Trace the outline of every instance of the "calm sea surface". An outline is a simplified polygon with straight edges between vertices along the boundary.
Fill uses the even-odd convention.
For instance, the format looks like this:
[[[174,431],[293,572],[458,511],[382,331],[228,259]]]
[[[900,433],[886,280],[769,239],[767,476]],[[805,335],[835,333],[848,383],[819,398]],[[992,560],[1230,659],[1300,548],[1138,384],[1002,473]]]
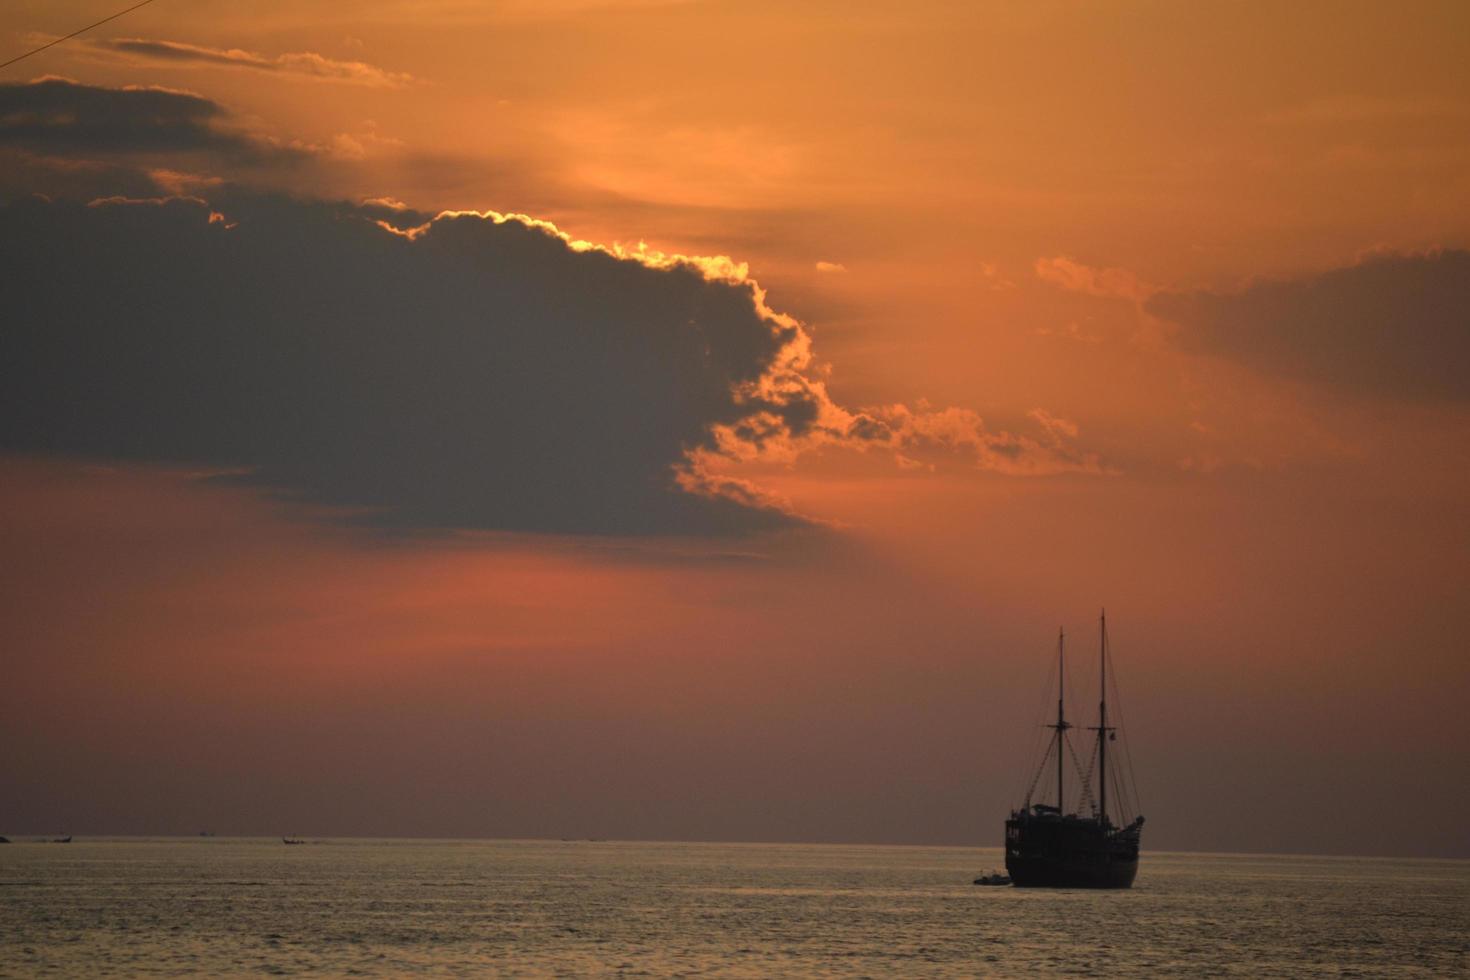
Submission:
[[[1165,854],[1146,854],[1134,890],[1110,893],[975,887],[971,879],[1002,864],[999,850],[912,847],[566,842],[330,840],[296,847],[261,839],[79,839],[70,845],[0,844],[0,975],[18,977],[165,974],[510,975],[579,974],[831,975],[1466,976],[1470,968],[1470,862]]]

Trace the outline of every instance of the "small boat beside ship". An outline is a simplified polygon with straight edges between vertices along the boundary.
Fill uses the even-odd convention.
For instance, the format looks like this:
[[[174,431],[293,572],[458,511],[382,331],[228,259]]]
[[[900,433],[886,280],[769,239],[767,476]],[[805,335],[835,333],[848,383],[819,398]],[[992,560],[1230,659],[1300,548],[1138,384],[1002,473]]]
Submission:
[[[1055,722],[1045,726],[1054,731],[1020,808],[1013,811],[1005,823],[1006,868],[1016,887],[1130,888],[1138,872],[1143,816],[1132,812],[1137,797],[1129,765],[1125,770],[1117,765],[1116,750],[1110,759],[1109,745],[1116,741],[1121,727],[1109,724],[1107,700],[1109,653],[1105,612],[1100,619],[1100,688],[1098,724],[1087,729],[1097,734],[1084,766],[1067,734],[1074,727],[1065,717],[1065,634],[1059,632],[1057,656],[1057,713]],[[1055,802],[1044,802],[1036,796],[1043,775],[1055,768]],[[1070,773],[1075,773],[1078,794],[1069,810],[1064,794]],[[1111,787],[1113,811],[1109,811]]]

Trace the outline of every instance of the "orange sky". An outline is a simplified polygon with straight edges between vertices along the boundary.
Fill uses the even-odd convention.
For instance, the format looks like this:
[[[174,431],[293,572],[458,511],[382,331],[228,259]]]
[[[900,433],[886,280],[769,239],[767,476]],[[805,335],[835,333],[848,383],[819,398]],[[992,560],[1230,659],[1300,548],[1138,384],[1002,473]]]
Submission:
[[[0,831],[444,834],[999,843],[1057,623],[1089,640],[1097,607],[1107,604],[1153,847],[1465,855],[1467,735],[1451,722],[1470,691],[1466,665],[1470,391],[1440,370],[1470,354],[1463,250],[1470,246],[1470,90],[1464,5],[1072,3],[775,4],[678,2],[185,4],[164,0],[3,72],[0,83],[58,75],[99,90],[134,85],[186,90],[221,106],[220,129],[279,152],[247,158],[179,151],[63,153],[0,131],[0,152],[18,154],[0,201],[119,161],[226,211],[225,185],[342,202],[388,197],[420,210],[491,209],[548,219],[577,240],[745,262],[771,309],[801,322],[832,409],[854,416],[902,410],[930,435],[882,447],[847,437],[780,440],[762,458],[703,458],[709,473],[751,482],[821,528],[712,538],[472,530],[388,536],[342,522],[337,511],[198,476],[238,461],[83,451],[9,429],[0,464],[0,643],[9,680],[0,696],[0,736],[26,748],[0,764]],[[0,57],[113,11],[90,1],[4,5]],[[1020,466],[954,438],[1024,439]]]

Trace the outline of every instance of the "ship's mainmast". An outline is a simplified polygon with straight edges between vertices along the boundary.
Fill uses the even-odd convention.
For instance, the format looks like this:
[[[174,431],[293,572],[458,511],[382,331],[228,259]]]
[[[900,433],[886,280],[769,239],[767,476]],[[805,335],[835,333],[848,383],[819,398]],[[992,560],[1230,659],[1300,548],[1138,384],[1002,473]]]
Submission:
[[[1064,718],[1064,693],[1065,673],[1064,650],[1064,631],[1059,628],[1058,653],[1059,670],[1058,675],[1058,712],[1056,724],[1048,726],[1056,729],[1057,777],[1057,808],[1059,816],[1064,813],[1063,792],[1065,741],[1065,731],[1072,726]]]
[[[1105,608],[1100,615],[1100,689],[1099,724],[1095,730],[1098,732],[1098,760],[1099,814],[1102,825],[1107,826],[1107,779],[1106,748],[1110,733],[1113,729],[1107,724],[1106,700],[1107,682],[1107,638]]]

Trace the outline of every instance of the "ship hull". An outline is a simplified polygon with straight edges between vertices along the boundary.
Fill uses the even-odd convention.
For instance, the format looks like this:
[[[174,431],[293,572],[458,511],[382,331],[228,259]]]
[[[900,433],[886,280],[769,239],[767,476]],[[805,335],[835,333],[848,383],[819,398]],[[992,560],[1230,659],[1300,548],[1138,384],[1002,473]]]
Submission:
[[[1138,870],[1138,859],[1113,861],[1067,861],[1045,856],[1007,858],[1006,866],[1015,887],[1083,888],[1104,889],[1126,889],[1132,886]]]
[[[1115,889],[1131,888],[1137,874],[1139,855],[1138,825],[1119,830],[1090,819],[1022,816],[1007,822],[1006,868],[1016,886]]]

